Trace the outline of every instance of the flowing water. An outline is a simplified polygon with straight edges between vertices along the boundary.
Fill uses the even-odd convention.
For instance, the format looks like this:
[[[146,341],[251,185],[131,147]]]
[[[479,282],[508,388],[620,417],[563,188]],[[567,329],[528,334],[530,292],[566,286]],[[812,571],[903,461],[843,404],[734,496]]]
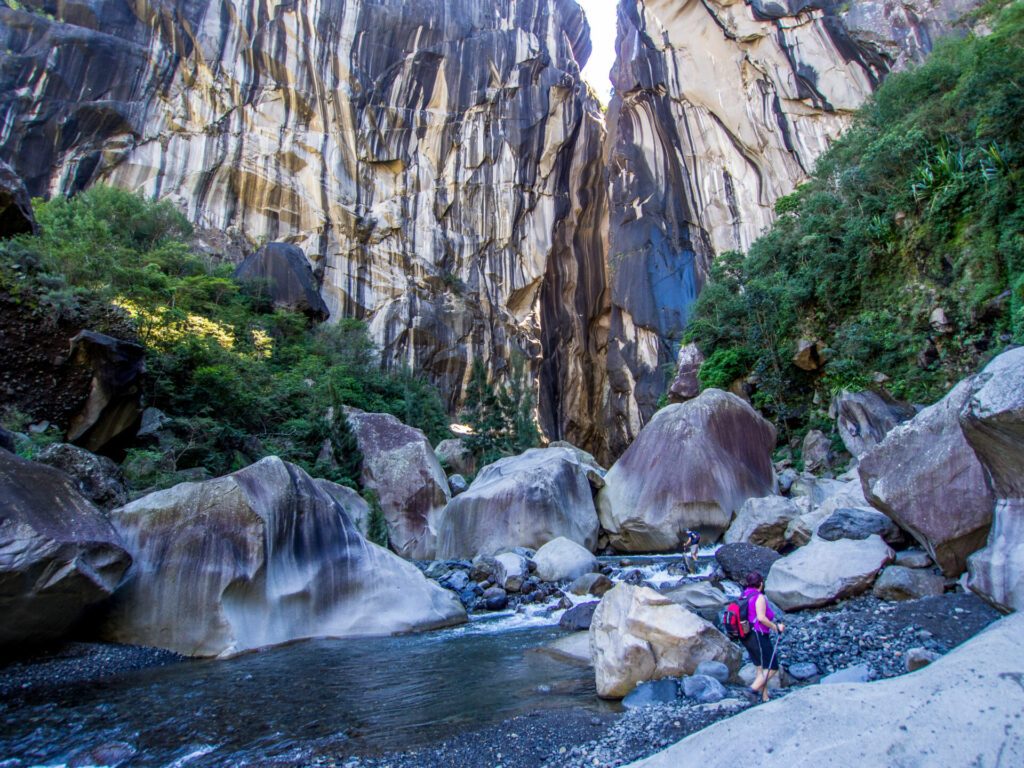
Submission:
[[[491,614],[458,628],[401,637],[303,641],[225,660],[193,661],[126,673],[98,682],[39,691],[0,703],[0,768],[66,765],[77,754],[109,742],[125,742],[138,751],[132,766],[239,766],[265,763],[269,760],[300,761],[310,755],[372,753],[419,747],[461,731],[475,729],[539,709],[580,707],[599,711],[614,707],[597,699],[592,670],[559,662],[536,649],[566,634],[556,626],[559,613],[536,606],[531,614]],[[657,581],[665,559],[637,559],[634,565]]]

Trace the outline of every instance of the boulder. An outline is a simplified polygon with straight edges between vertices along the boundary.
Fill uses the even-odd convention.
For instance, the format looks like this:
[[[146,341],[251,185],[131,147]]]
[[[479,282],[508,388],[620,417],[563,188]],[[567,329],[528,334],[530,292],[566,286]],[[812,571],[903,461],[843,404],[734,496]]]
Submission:
[[[859,664],[842,669],[825,676],[820,679],[819,683],[823,685],[858,683],[867,683],[872,678],[872,671],[869,665],[865,664]]]
[[[860,594],[870,588],[880,570],[893,559],[893,552],[878,535],[873,535],[863,540],[842,539],[832,542],[815,537],[808,544],[773,564],[766,579],[766,595],[784,611],[823,606],[844,598]]]
[[[872,594],[879,599],[890,601],[900,601],[917,599],[922,597],[942,595],[945,590],[945,579],[941,575],[920,569],[911,569],[896,565],[890,565],[885,568],[875,583]]]
[[[350,488],[318,477],[314,482],[322,490],[334,499],[338,504],[348,515],[359,531],[364,537],[368,535],[371,510],[369,504],[358,492]]]
[[[825,345],[820,341],[805,339],[801,339],[797,342],[796,349],[791,359],[794,365],[804,371],[815,371],[821,368],[825,362]]]
[[[917,673],[860,685],[810,686],[718,722],[676,743],[668,749],[632,764],[629,768],[675,768],[683,764],[708,768],[729,768],[750,763],[750,733],[773,748],[760,753],[757,765],[769,768],[823,765],[833,756],[842,754],[846,764],[861,766],[969,766],[1024,765],[1024,687],[1020,683],[1019,639],[1024,630],[1024,613],[1007,617]]]
[[[768,496],[775,489],[771,453],[775,443],[775,429],[738,396],[710,388],[688,402],[668,406],[657,411],[638,436],[607,473],[605,488],[598,494],[598,506],[602,527],[607,531],[611,545],[619,551],[673,551],[681,546],[687,530],[698,530],[709,541],[718,537],[728,526],[733,515],[748,498]]]
[[[907,672],[914,672],[927,666],[942,657],[940,653],[921,647],[907,649],[905,656],[905,668]]]
[[[600,601],[592,601],[573,606],[565,611],[559,621],[559,626],[564,629],[575,630],[589,630],[591,625],[594,613]]]
[[[486,609],[492,611],[500,611],[506,609],[508,604],[508,599],[506,591],[500,587],[494,586],[485,590],[482,596],[482,600]]]
[[[913,417],[915,412],[912,406],[895,401],[891,397],[870,391],[852,392],[844,390],[834,398],[829,414],[837,420],[837,426],[842,442],[851,455],[858,459],[881,442],[887,433],[895,426]]]
[[[576,631],[565,637],[561,637],[538,650],[558,660],[578,666],[586,667],[591,665],[589,631]]]
[[[572,580],[598,570],[598,561],[590,551],[571,540],[564,537],[559,537],[545,544],[537,550],[533,560],[536,565],[536,577],[542,581],[552,582]]]
[[[583,596],[590,594],[598,597],[602,596],[614,586],[611,580],[603,574],[593,572],[584,574],[573,581],[567,590],[572,594]]]
[[[746,500],[722,539],[726,543],[750,543],[776,550],[780,549],[786,542],[786,532],[791,522],[801,514],[801,508],[792,500],[779,496],[768,496]]]
[[[859,480],[845,481],[828,481],[828,486],[824,486],[820,489],[827,492],[823,497],[802,496],[796,499],[797,504],[808,504],[808,510],[792,521],[786,530],[786,542],[793,546],[804,546],[817,531],[821,523],[840,508],[871,509],[865,498]],[[817,501],[812,501],[813,498],[821,498]]]
[[[526,559],[517,553],[507,552],[495,556],[496,567],[493,578],[495,584],[508,592],[516,593],[520,591],[524,582],[529,577],[529,571]]]
[[[738,678],[745,686],[749,687],[754,681],[757,675],[756,667],[751,663],[745,663],[738,673]],[[780,675],[775,675],[769,681],[768,688],[772,691],[776,691],[782,688],[782,679]]]
[[[362,455],[361,481],[363,487],[376,491],[387,525],[390,546],[401,556],[410,559],[447,559],[454,555],[437,555],[436,538],[441,514],[450,498],[448,482],[429,442],[422,431],[406,425],[390,414],[369,413],[347,407],[345,413]]]
[[[491,555],[479,555],[473,559],[469,573],[471,579],[478,582],[481,582],[492,579],[495,573],[497,566],[495,558]]]
[[[800,682],[814,680],[819,674],[819,670],[816,664],[812,662],[804,662],[791,665],[787,670],[788,674],[795,680]]]
[[[455,496],[468,490],[469,485],[465,478],[460,474],[455,474],[448,477],[448,482],[451,496]]]
[[[842,539],[862,540],[871,535],[880,535],[887,544],[895,545],[903,541],[903,533],[887,515],[874,509],[843,507],[836,510],[818,525],[816,535],[827,541]]]
[[[810,500],[811,505],[815,507],[821,504],[830,497],[844,490],[847,486],[847,482],[826,478],[819,478],[807,473],[803,473],[793,483],[790,490],[790,495],[795,498],[805,497]]]
[[[454,498],[446,509],[439,524],[438,557],[473,557],[517,546],[538,548],[558,537],[566,537],[592,552],[597,543],[599,526],[586,467],[574,451],[564,447],[529,449],[521,455],[502,459],[483,468],[467,491]]]
[[[571,450],[585,470],[592,489],[595,493],[605,486],[605,477],[607,473],[607,469],[597,462],[594,456],[588,452],[581,449],[566,441],[552,441],[548,447],[553,448],[559,447]]]
[[[271,241],[246,258],[236,269],[234,275],[236,281],[253,285],[277,307],[301,313],[318,322],[325,321],[329,316],[329,310],[320,293],[316,278],[310,265],[301,249],[294,245]]]
[[[673,403],[680,403],[696,397],[700,394],[699,370],[705,359],[698,346],[693,343],[681,345],[677,358],[677,373],[668,391],[668,400]]]
[[[724,592],[705,581],[701,581],[682,585],[663,592],[665,596],[685,609],[695,613],[710,621],[716,621],[719,613],[730,599]]]
[[[715,679],[721,683],[727,683],[730,676],[730,672],[727,666],[721,662],[713,661],[709,661],[700,663],[695,672],[695,676],[708,676]]]
[[[733,671],[739,668],[740,654],[738,648],[708,622],[691,612],[687,611],[650,588],[619,584],[604,596],[594,615],[590,630],[591,649],[598,695],[603,698],[620,698],[631,692],[638,682],[693,674],[700,663],[706,661],[722,661]]]
[[[967,557],[983,545],[991,523],[994,498],[988,486],[982,465],[960,427],[960,412],[972,395],[972,380],[966,380],[958,385],[941,400],[892,430],[880,444],[861,459],[859,471],[864,493],[871,505],[883,511],[922,545],[948,576],[957,576],[965,570]]]
[[[813,473],[828,470],[831,466],[831,442],[827,436],[819,430],[812,429],[808,431],[803,441],[801,454],[804,462],[804,471]]]
[[[39,231],[32,210],[30,197],[23,181],[7,163],[0,159],[0,239],[20,234],[35,234]]]
[[[932,567],[935,563],[926,553],[920,550],[905,550],[896,553],[894,564],[902,567],[919,569]]]
[[[301,469],[270,456],[238,472],[202,483],[187,483],[149,495],[111,512],[111,519],[136,561],[115,598],[103,632],[110,641],[161,647],[192,656],[219,656],[307,637],[381,635],[442,627],[466,621],[466,614],[456,596],[426,578],[414,565],[365,540],[338,502]]]
[[[69,356],[74,366],[91,370],[91,378],[89,395],[82,409],[71,417],[66,439],[93,452],[99,451],[112,441],[133,429],[141,414],[140,402],[142,379],[144,372],[144,349],[141,345],[92,331],[85,330],[78,333],[71,341]]]
[[[674,678],[667,678],[663,679],[638,683],[635,689],[625,696],[622,701],[622,706],[626,709],[633,709],[641,707],[673,702],[678,698],[679,690],[679,681]]]
[[[477,468],[476,458],[463,438],[450,438],[441,441],[434,449],[436,456],[443,467],[448,471],[458,475],[471,476],[475,475]]]
[[[131,561],[118,534],[98,509],[80,493],[73,479],[55,468],[23,459],[0,449],[0,615],[0,647],[28,648],[31,644],[60,637],[82,614],[85,608],[110,596],[119,584]]]
[[[1000,610],[1007,611],[1024,609],[1024,348],[1019,347],[999,355],[973,380],[970,398],[961,411],[961,423],[965,436],[986,469],[996,500],[992,526],[985,548],[970,557],[969,587]]]
[[[711,676],[698,674],[683,678],[682,684],[684,695],[700,704],[706,704],[715,703],[725,698],[727,694],[725,688],[719,680]]]
[[[127,503],[127,491],[120,467],[109,458],[97,455],[77,446],[64,443],[56,443],[46,447],[35,457],[38,462],[57,468],[73,478],[81,494],[105,511]]]
[[[780,559],[780,555],[772,549],[749,543],[731,543],[720,546],[715,554],[716,561],[729,580],[742,584],[749,573],[757,572],[764,576],[768,574],[773,564]]]

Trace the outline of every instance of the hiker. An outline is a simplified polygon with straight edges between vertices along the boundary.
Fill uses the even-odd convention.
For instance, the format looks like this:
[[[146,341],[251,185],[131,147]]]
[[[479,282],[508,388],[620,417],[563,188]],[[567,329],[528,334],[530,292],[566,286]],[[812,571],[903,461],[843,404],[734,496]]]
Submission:
[[[685,534],[684,557],[684,561],[688,573],[695,574],[697,570],[697,562],[700,542],[701,538],[699,533],[688,529]]]
[[[759,572],[750,572],[746,578],[746,588],[740,599],[746,600],[751,631],[743,638],[743,642],[756,669],[756,676],[751,688],[755,694],[760,694],[762,702],[767,702],[769,698],[768,683],[779,671],[779,658],[776,651],[778,640],[774,646],[770,636],[770,631],[776,631],[781,635],[785,628],[783,623],[774,621],[775,616],[764,594],[764,579]]]

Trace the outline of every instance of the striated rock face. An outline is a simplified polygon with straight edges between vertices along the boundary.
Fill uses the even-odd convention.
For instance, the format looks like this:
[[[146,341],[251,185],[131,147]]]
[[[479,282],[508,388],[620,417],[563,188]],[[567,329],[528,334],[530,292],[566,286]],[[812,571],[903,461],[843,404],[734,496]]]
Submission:
[[[234,278],[240,282],[254,284],[268,297],[275,307],[280,307],[303,313],[317,321],[326,320],[329,314],[310,266],[301,250],[295,246],[284,243],[269,243],[245,259],[235,271]]]
[[[222,655],[306,637],[387,634],[445,626],[466,620],[457,597],[425,578],[415,566],[365,540],[336,498],[300,469],[271,456],[236,473],[202,483],[186,483],[144,497],[111,513],[112,521],[136,561],[116,596],[104,633],[111,641],[156,646],[195,656]]]
[[[257,241],[280,241],[299,246],[323,276],[322,294],[332,317],[366,317],[388,363],[422,369],[457,403],[473,357],[484,358],[492,376],[501,378],[512,350],[524,353],[537,385],[540,421],[551,438],[565,438],[601,453],[602,366],[591,364],[603,351],[605,329],[603,120],[578,71],[591,52],[584,14],[573,0],[312,0],[296,3],[160,0],[85,0],[72,4],[45,4],[46,14],[0,8],[0,46],[5,52],[0,78],[0,158],[9,161],[33,194],[71,193],[96,182],[107,182],[176,202],[201,229]],[[42,8],[47,0],[26,0],[26,8]]]

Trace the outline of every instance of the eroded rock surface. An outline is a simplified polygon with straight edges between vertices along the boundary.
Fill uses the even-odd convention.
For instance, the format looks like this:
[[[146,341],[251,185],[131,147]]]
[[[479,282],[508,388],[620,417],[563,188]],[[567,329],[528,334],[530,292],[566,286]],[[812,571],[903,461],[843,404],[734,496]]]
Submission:
[[[236,473],[202,483],[186,483],[147,496],[112,512],[110,517],[136,562],[117,595],[103,633],[111,641],[162,647],[192,656],[218,656],[306,637],[388,634],[441,627],[465,621],[466,614],[455,595],[426,579],[415,566],[364,539],[340,504],[300,469],[271,456]]]

